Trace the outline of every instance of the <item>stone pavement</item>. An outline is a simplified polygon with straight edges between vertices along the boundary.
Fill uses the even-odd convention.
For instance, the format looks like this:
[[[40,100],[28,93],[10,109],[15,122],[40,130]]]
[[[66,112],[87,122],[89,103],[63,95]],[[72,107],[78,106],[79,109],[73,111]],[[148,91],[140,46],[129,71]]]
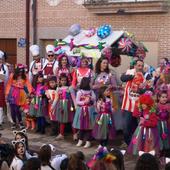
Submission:
[[[52,137],[47,134],[46,135],[42,135],[28,131],[27,133],[28,135],[29,141],[29,145],[31,150],[38,151],[40,147],[44,144],[49,144],[49,143],[53,144],[56,148],[56,150],[55,154],[59,154],[63,153],[70,154],[81,150],[86,156],[86,160],[90,159],[93,154],[94,154],[97,147],[97,143],[96,142],[92,142],[92,147],[87,149],[85,149],[82,147],[76,147],[76,142],[72,140],[72,136],[71,135],[67,135],[63,141],[57,141],[56,142],[55,137]],[[126,170],[133,170],[134,168],[136,158],[132,156],[128,155],[125,154],[125,164]],[[0,131],[1,134],[2,132],[2,138],[7,142],[9,142],[14,139],[14,136],[11,129],[10,130],[9,126],[4,128],[6,129],[2,131]],[[121,137],[119,134],[114,143],[110,143],[109,146],[112,147],[118,148],[119,144],[120,146]]]

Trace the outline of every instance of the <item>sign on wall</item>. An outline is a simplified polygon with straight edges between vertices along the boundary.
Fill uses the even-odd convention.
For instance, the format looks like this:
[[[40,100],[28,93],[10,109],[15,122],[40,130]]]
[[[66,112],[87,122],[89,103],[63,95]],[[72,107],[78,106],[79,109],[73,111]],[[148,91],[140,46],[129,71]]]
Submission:
[[[21,47],[22,48],[26,46],[26,39],[24,38],[20,38],[18,42],[18,47]]]

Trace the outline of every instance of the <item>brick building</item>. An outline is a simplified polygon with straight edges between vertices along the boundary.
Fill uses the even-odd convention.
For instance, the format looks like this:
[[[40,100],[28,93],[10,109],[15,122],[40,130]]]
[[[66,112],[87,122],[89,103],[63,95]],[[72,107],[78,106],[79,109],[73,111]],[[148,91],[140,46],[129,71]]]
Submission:
[[[60,0],[61,2],[57,5],[53,4],[50,5],[51,1],[56,2],[59,0],[37,0],[37,36],[38,44],[40,44],[42,49],[42,56],[43,52],[44,46],[50,42],[51,44],[55,38],[63,38],[67,35],[68,29],[73,23],[79,23],[81,27],[87,29],[92,26],[97,27],[104,23],[111,24],[114,30],[126,30],[135,34],[137,40],[143,41],[149,50],[148,56],[146,60],[150,64],[156,65],[159,57],[169,57],[170,51],[170,12],[168,12],[168,1],[158,0],[94,0],[85,0],[81,6],[76,3],[82,0]],[[10,61],[15,62],[20,62],[25,63],[26,59],[26,47],[19,47],[18,43],[21,38],[25,38],[26,32],[26,0],[0,0],[0,48],[6,50],[10,57]],[[33,41],[33,36],[32,11],[30,6],[30,45]],[[128,64],[123,62],[123,67]],[[14,59],[16,55],[16,60]]]

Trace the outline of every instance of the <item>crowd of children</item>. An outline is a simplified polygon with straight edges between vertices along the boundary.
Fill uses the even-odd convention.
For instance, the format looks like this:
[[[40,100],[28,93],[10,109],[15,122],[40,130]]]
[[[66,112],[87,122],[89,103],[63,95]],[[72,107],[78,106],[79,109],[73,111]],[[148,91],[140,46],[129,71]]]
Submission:
[[[77,147],[81,146],[85,143],[84,148],[89,148],[91,145],[91,140],[96,139],[101,147],[107,146],[109,140],[115,140],[116,136],[115,118],[114,114],[117,110],[118,100],[120,103],[120,98],[115,97],[115,92],[120,90],[116,77],[110,70],[108,58],[103,55],[97,60],[94,71],[90,66],[89,59],[83,56],[78,67],[71,67],[69,57],[65,54],[55,55],[55,49],[53,45],[47,45],[46,50],[47,55],[46,59],[40,57],[39,47],[34,45],[29,48],[33,58],[29,69],[29,73],[27,74],[26,66],[22,64],[17,64],[14,72],[9,75],[7,65],[3,62],[4,52],[0,51],[0,80],[1,78],[0,86],[2,90],[0,94],[0,125],[2,129],[3,108],[7,102],[10,107],[12,122],[12,129],[14,130],[19,126],[20,129],[29,129],[33,130],[37,133],[45,134],[47,121],[51,123],[51,134],[56,136],[56,140],[65,140],[65,128],[68,123],[71,124],[73,139],[78,140]],[[138,57],[134,63],[133,67],[129,69],[126,73],[121,76],[121,80],[125,82],[124,95],[122,103],[122,116],[124,140],[128,146],[127,153],[138,155],[140,151],[147,152],[153,151],[160,157],[165,156],[170,147],[170,62],[162,57],[160,67],[154,71],[148,67],[144,68],[144,62]],[[21,153],[24,146],[19,146],[26,141],[17,142],[20,138],[12,143],[17,147],[21,148]],[[15,144],[20,142],[20,145]]]

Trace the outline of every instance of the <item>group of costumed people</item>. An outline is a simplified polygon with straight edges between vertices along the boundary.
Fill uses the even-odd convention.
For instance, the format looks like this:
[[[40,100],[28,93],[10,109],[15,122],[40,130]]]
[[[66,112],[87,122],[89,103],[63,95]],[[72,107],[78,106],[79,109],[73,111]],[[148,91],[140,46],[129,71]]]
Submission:
[[[69,58],[66,53],[55,56],[55,47],[52,45],[46,45],[46,58],[40,58],[40,50],[38,45],[33,45],[29,48],[34,60],[30,63],[28,75],[26,70],[27,66],[18,63],[13,73],[8,74],[8,68],[3,61],[4,53],[0,51],[0,73],[2,74],[0,85],[2,93],[0,93],[0,120],[2,119],[3,115],[3,108],[7,102],[11,113],[13,131],[19,126],[20,129],[29,129],[34,130],[38,133],[45,134],[46,121],[50,120],[51,127],[53,135],[57,135],[56,140],[64,140],[66,125],[70,122],[72,129],[73,139],[79,142],[75,145],[79,147],[85,144],[83,148],[90,148],[92,139],[97,140],[100,146],[107,146],[109,140],[116,140],[116,122],[114,114],[118,109],[120,103],[122,103],[121,112],[122,117],[121,121],[123,126],[124,141],[128,145],[127,152],[133,154],[137,155],[139,151],[148,152],[154,150],[156,154],[164,154],[164,151],[170,149],[170,120],[169,116],[170,108],[170,67],[169,62],[166,58],[161,59],[162,63],[159,68],[154,71],[149,69],[149,66],[145,65],[143,60],[137,58],[131,67],[120,78],[123,83],[124,94],[122,102],[117,94],[120,94],[122,90],[119,85],[115,74],[112,73],[109,67],[109,61],[107,57],[102,54],[95,65],[95,69],[89,68],[90,63],[87,57],[81,57],[80,67],[70,67]]]

